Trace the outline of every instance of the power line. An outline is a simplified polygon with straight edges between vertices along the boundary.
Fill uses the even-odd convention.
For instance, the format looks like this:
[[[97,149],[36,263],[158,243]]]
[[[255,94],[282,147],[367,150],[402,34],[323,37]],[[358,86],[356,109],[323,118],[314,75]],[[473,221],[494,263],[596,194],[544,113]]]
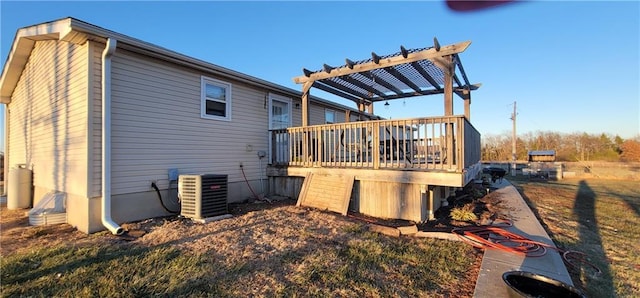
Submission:
[[[511,175],[514,176],[516,175],[516,120],[517,112],[516,101],[514,101],[513,108],[513,112],[511,117],[513,129],[512,127],[512,160],[513,162],[512,167],[512,171]]]

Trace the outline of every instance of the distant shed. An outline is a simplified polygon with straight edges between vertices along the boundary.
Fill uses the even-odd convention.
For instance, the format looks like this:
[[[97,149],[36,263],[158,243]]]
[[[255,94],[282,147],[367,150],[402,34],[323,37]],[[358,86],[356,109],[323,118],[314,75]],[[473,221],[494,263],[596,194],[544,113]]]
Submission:
[[[528,161],[531,162],[555,162],[556,158],[556,155],[555,150],[540,150],[538,151],[529,151],[528,154]]]

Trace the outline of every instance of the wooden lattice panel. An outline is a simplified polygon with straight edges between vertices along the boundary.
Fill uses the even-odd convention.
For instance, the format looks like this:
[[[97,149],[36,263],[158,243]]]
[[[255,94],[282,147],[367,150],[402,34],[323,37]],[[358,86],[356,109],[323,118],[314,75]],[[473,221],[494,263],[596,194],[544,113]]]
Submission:
[[[304,182],[297,202],[297,206],[303,206],[336,212],[346,216],[348,208],[354,181],[354,176],[338,175],[330,175],[308,174]]]

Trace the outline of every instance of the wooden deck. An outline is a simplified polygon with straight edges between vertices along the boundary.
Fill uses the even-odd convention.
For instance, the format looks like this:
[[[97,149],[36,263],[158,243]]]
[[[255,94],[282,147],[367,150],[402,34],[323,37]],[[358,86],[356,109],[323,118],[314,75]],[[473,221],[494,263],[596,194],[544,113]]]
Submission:
[[[278,168],[330,168],[410,171],[441,173],[455,173],[462,174],[470,170],[480,161],[480,135],[464,116],[445,116],[397,120],[381,120],[297,127],[271,131],[271,166]]]
[[[456,188],[463,187],[473,180],[481,170],[480,157],[480,135],[464,116],[441,117],[397,120],[382,120],[298,127],[272,131],[271,165],[267,169],[271,190],[278,194],[295,198],[306,192],[314,193],[318,202],[314,204],[340,213],[344,210],[331,207],[341,205],[333,201],[341,196],[328,194],[323,185],[317,186],[315,190],[303,187],[304,177],[351,177],[355,180],[349,201],[350,210],[377,217],[424,221],[430,219],[441,204]]]

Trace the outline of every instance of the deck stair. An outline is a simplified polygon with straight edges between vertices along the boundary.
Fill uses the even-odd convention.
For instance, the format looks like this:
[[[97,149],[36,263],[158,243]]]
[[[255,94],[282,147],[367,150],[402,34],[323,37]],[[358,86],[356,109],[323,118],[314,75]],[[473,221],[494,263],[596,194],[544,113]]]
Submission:
[[[309,173],[305,178],[296,206],[302,206],[309,207],[336,212],[346,216],[354,182],[354,175],[325,175]]]

